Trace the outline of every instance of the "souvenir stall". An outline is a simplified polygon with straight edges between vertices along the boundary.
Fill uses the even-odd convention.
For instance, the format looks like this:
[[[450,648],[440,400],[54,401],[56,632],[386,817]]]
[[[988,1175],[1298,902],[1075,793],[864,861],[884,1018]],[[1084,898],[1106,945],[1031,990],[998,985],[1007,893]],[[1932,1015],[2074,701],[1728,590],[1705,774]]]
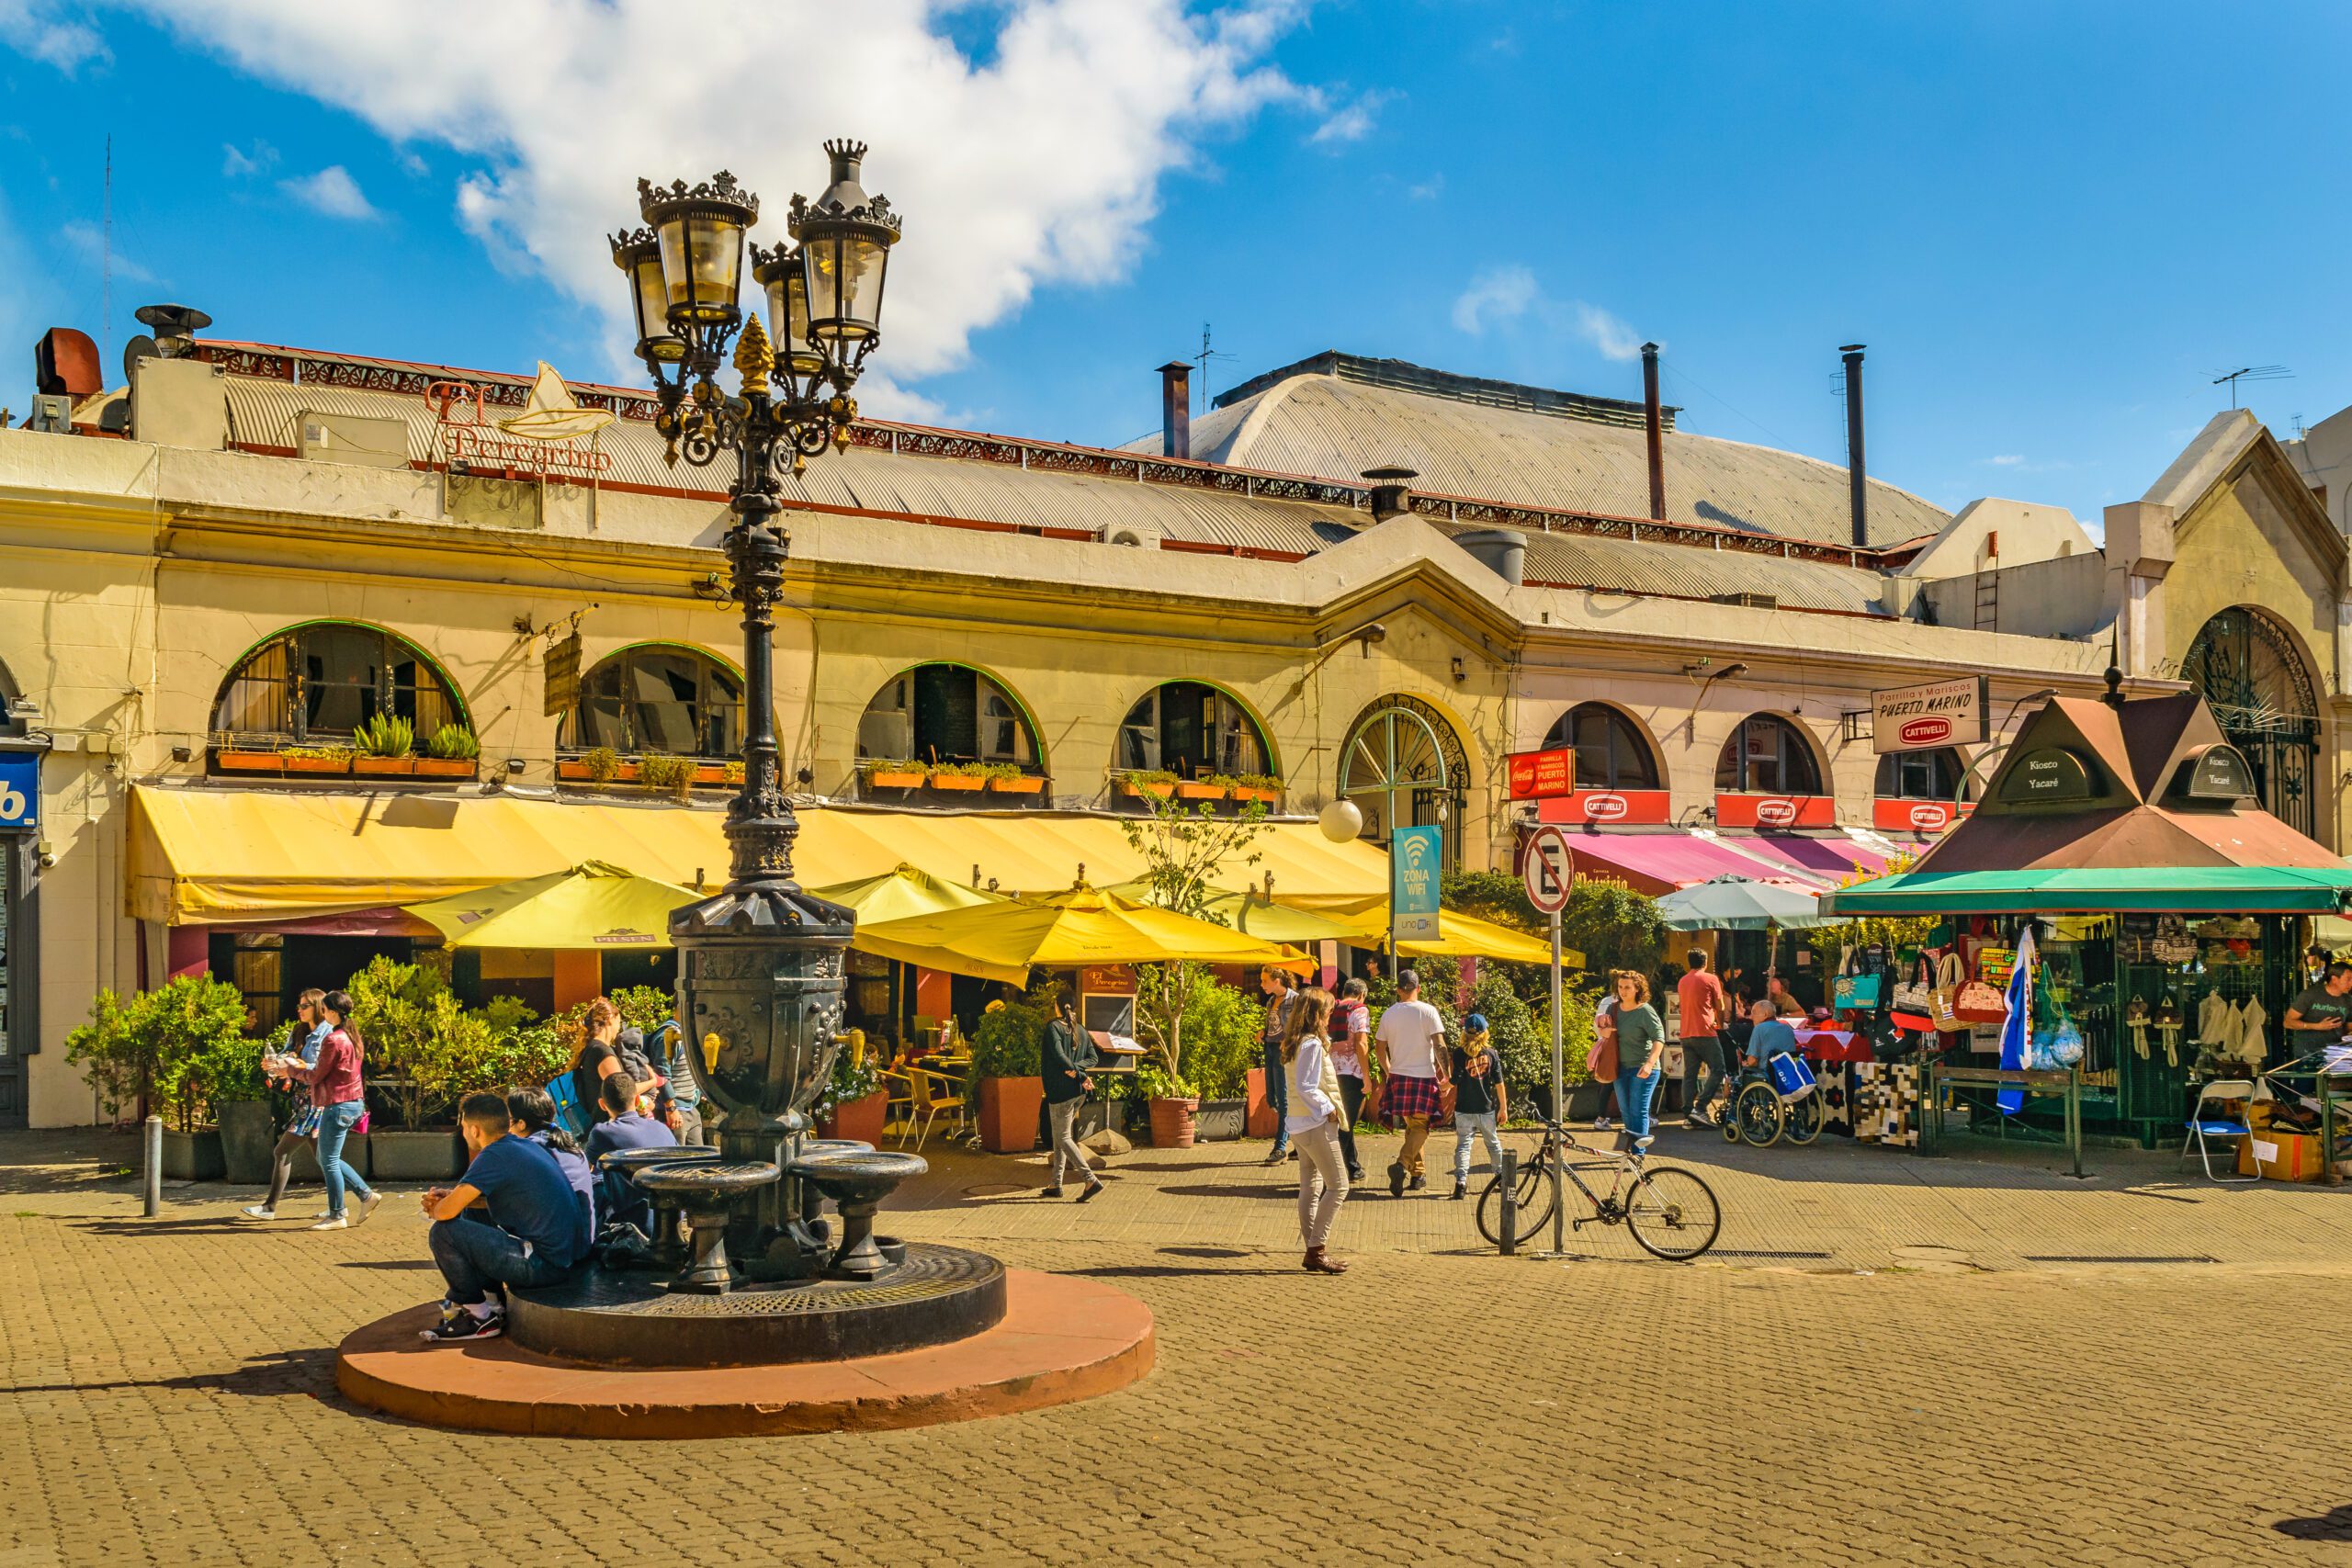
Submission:
[[[1933,1024],[1937,1060],[1960,1067],[2033,1068],[2066,1080],[2065,1095],[1967,1090],[1954,1099],[1980,1129],[2082,1127],[2133,1135],[2146,1147],[2177,1142],[2201,1083],[2279,1070],[2322,1043],[2316,1034],[2286,1043],[2279,1023],[2306,985],[2306,919],[2339,913],[2352,897],[2352,865],[2258,808],[2250,770],[2194,694],[2125,701],[2112,693],[2104,701],[2057,698],[2030,717],[1988,784],[1983,805],[1909,872],[1832,891],[1822,903],[1830,914],[1931,916],[1950,923],[1924,946],[1928,967],[1905,977],[1895,1010]],[[2019,997],[2031,1010],[2030,1024],[2004,1032]],[[2023,985],[2016,974],[2021,947],[2033,960]]]

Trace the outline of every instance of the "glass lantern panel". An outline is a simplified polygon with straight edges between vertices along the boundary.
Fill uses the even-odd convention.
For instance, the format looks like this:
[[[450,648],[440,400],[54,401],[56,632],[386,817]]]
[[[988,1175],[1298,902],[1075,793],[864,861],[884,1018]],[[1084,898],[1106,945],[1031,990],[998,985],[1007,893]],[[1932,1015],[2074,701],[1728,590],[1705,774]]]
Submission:
[[[687,310],[696,320],[723,320],[735,307],[739,290],[743,233],[741,224],[706,211],[676,215],[659,227],[662,273],[667,285],[669,310]]]
[[[658,247],[648,247],[631,268],[631,275],[639,341],[668,335],[668,294],[663,279],[662,254]]]

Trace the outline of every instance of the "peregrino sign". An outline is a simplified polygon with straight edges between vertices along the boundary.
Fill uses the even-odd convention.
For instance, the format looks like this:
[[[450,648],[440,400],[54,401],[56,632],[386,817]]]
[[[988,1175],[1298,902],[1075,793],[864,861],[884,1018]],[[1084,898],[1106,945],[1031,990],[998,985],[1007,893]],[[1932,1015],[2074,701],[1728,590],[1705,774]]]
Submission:
[[[1439,939],[1440,883],[1442,860],[1442,828],[1432,825],[1395,829],[1391,840],[1391,903],[1393,933],[1397,940],[1428,942]]]
[[[1917,750],[1958,744],[1981,744],[1989,738],[1988,682],[1983,676],[1872,692],[1872,741],[1877,754]]]

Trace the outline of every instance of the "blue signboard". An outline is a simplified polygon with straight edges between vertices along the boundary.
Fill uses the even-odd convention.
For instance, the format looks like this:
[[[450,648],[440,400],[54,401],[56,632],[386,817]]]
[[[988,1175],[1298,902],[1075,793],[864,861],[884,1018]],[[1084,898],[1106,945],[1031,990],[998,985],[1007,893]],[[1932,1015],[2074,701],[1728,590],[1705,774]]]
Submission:
[[[0,751],[0,831],[38,827],[40,799],[39,777],[39,751]]]
[[[1396,829],[1391,837],[1391,901],[1394,935],[1401,941],[1434,942],[1439,936],[1440,884],[1443,855],[1442,827],[1433,825]]]

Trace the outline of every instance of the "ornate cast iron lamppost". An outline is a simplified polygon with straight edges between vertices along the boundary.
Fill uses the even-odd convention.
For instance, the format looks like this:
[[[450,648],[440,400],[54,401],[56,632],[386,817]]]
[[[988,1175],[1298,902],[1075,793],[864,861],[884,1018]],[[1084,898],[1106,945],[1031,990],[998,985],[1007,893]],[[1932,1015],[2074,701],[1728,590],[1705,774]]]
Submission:
[[[735,520],[724,538],[734,601],[742,607],[746,708],[742,785],[728,809],[730,876],[719,894],[673,914],[670,931],[680,954],[680,1015],[705,1094],[728,1112],[718,1130],[727,1158],[787,1161],[831,1067],[842,1010],[843,958],[854,925],[852,911],[804,894],[792,877],[791,849],[798,829],[782,778],[773,716],[773,606],[781,594],[790,538],[777,524],[782,470],[797,474],[830,444],[845,451],[857,408],[850,391],[876,346],[887,263],[901,222],[884,197],[867,196],[857,179],[865,145],[830,141],[831,185],[814,203],[795,196],[786,229],[795,243],[751,251],[769,316],[745,318],[738,303],[747,231],[758,217],[758,199],[724,171],[700,186],[639,184],[644,228],[612,238],[614,261],[628,276],[643,361],[653,379],[667,461],[707,466],[730,454],[737,472],[728,490]],[[728,1244],[739,1269],[758,1278],[804,1278],[823,1265],[823,1244],[805,1222],[797,1182],[787,1179],[729,1229]],[[741,378],[740,396],[727,396],[714,379],[740,327],[732,360]]]

